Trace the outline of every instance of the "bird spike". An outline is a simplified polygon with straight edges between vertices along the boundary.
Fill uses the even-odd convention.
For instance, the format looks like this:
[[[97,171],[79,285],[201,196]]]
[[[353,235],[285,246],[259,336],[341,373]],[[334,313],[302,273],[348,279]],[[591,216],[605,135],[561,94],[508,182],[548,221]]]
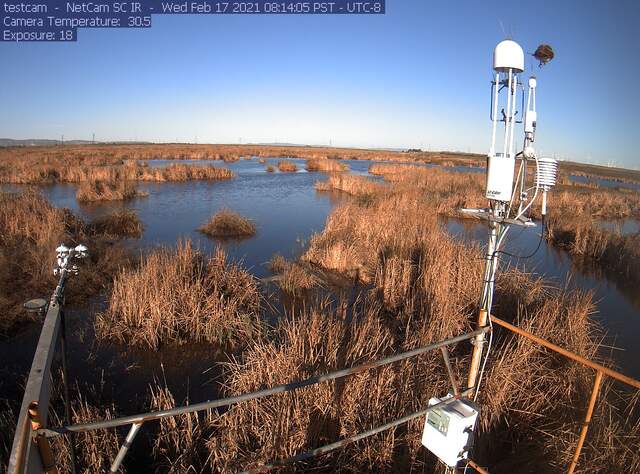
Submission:
[[[551,46],[547,44],[540,44],[536,50],[533,55],[539,62],[539,68],[545,65],[553,59],[554,59],[554,52]]]

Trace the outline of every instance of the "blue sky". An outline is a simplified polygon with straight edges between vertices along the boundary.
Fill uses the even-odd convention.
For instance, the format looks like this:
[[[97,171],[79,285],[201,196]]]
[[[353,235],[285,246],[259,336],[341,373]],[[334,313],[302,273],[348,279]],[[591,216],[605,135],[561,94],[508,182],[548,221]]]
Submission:
[[[488,118],[492,49],[505,36],[503,29],[530,52],[543,41],[556,49],[556,59],[538,73],[538,149],[544,153],[577,160],[639,167],[640,161],[631,142],[639,122],[640,90],[636,85],[640,71],[640,41],[634,28],[640,12],[639,1],[550,1],[524,2],[388,0],[386,16],[154,16],[151,30],[80,30],[78,43],[30,44],[0,44],[2,71],[0,75],[0,136],[15,138],[49,138],[90,139],[93,132],[102,140],[198,141],[215,143],[282,142],[368,147],[410,147],[487,152],[491,130]]]

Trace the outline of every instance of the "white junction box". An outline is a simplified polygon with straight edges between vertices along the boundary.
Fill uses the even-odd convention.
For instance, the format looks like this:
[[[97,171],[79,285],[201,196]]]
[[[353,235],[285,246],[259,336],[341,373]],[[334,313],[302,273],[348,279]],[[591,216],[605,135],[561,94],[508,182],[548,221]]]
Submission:
[[[479,411],[472,402],[465,400],[457,400],[428,412],[426,417],[422,439],[422,444],[449,467],[454,467],[462,460],[467,459],[472,435]],[[430,398],[429,407],[454,397],[450,394],[443,398]]]
[[[515,157],[511,156],[505,156],[500,153],[488,156],[487,175],[486,198],[492,200],[507,202],[511,200],[512,196],[515,167]]]

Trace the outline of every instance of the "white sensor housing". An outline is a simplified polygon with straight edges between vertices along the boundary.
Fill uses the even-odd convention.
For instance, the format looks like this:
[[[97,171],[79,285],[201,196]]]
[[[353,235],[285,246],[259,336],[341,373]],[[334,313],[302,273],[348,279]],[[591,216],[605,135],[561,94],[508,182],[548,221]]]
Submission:
[[[525,120],[525,125],[524,129],[525,133],[528,133],[533,134],[535,131],[537,119],[537,112],[532,110],[528,110],[526,113]]]
[[[536,185],[546,191],[557,184],[558,161],[552,158],[538,158],[538,168],[536,176]]]
[[[473,431],[478,414],[478,409],[468,400],[457,400],[447,405],[428,412],[426,417],[422,439],[422,444],[448,466],[454,467],[461,461],[467,458],[470,445],[470,438]],[[428,405],[431,406],[451,398],[451,394],[443,398],[431,398]]]
[[[515,72],[524,72],[524,53],[519,44],[511,40],[504,40],[497,45],[494,51],[493,64],[494,70],[498,72],[507,72],[511,69]]]
[[[511,200],[513,191],[513,181],[515,169],[515,157],[506,157],[499,153],[488,156],[487,173],[486,198],[492,200],[504,202],[508,202]]]

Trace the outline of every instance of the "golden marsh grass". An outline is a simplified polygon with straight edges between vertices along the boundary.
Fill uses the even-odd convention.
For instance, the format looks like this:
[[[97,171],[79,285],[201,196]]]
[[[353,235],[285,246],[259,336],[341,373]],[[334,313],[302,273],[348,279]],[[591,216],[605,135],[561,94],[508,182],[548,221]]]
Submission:
[[[199,231],[209,236],[219,238],[234,238],[249,237],[255,235],[256,231],[256,227],[253,222],[237,213],[229,210],[222,210],[213,215],[208,222],[199,228]]]
[[[210,259],[194,248],[188,240],[178,244],[175,249],[160,249],[143,258],[138,268],[129,270],[122,270],[115,278],[108,309],[97,317],[96,324],[97,335],[100,339],[114,340],[129,344],[140,344],[156,350],[162,343],[183,343],[187,341],[204,341],[218,344],[224,347],[246,344],[261,333],[261,325],[259,317],[260,297],[256,281],[250,274],[236,265],[227,262],[225,253],[218,247]]]

